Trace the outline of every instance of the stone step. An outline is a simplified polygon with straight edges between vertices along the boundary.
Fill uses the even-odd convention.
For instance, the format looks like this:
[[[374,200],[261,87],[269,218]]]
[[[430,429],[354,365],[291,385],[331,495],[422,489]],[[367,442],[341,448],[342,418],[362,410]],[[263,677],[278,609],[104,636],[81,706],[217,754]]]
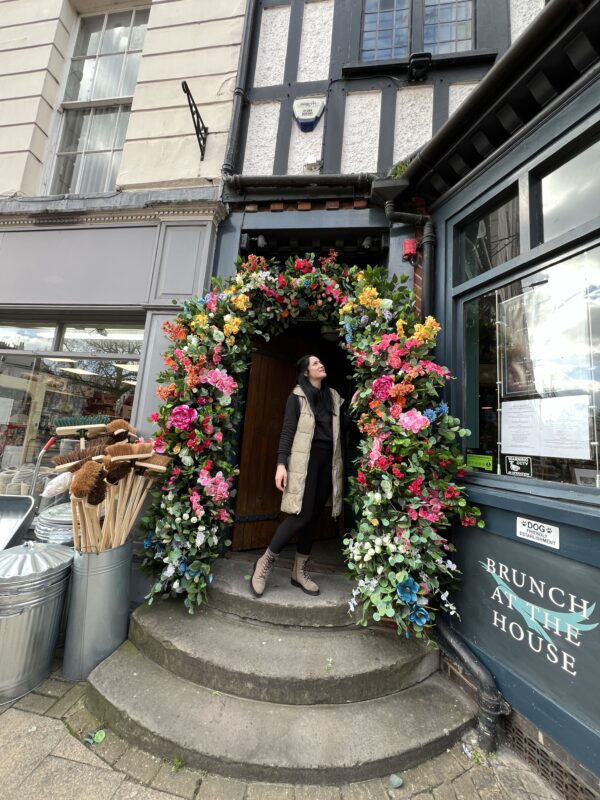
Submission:
[[[249,580],[254,564],[232,559],[220,559],[214,563],[213,572],[214,577],[208,593],[208,604],[216,609],[248,619],[280,625],[311,627],[354,627],[355,620],[348,610],[353,584],[345,575],[313,573],[322,593],[316,596],[307,595],[300,589],[291,585],[291,570],[277,568],[273,570],[266,590],[261,598],[256,598],[251,592]]]
[[[305,784],[340,784],[382,776],[412,767],[445,750],[473,723],[475,705],[439,672],[400,693],[356,703],[308,706],[276,704],[236,697],[199,686],[174,675],[147,658],[131,642],[127,642],[90,674],[88,700],[91,710],[128,741],[168,760],[179,757],[186,765],[237,778]]]
[[[245,620],[203,606],[191,616],[179,601],[164,601],[138,608],[132,616],[129,637],[143,654],[171,672],[202,686],[253,699],[277,703],[300,704],[341,703],[364,700],[394,693],[422,681],[438,669],[439,653],[414,640],[405,640],[392,631],[380,628],[323,629],[281,627]]]

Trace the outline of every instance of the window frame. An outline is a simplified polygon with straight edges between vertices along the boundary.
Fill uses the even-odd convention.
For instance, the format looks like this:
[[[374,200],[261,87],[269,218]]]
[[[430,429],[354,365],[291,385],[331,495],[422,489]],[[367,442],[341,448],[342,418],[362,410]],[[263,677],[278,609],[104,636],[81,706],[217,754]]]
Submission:
[[[79,194],[82,177],[82,170],[78,173],[74,190],[56,195],[50,193],[54,182],[59,157],[61,153],[59,149],[63,134],[66,117],[65,112],[86,109],[92,110],[106,108],[118,108],[120,114],[127,110],[130,114],[134,94],[97,99],[69,101],[65,99],[67,87],[74,61],[84,61],[85,58],[74,55],[83,20],[103,15],[102,34],[106,28],[107,19],[110,14],[129,12],[133,14],[138,11],[150,11],[152,6],[144,4],[137,5],[134,0],[132,5],[123,8],[115,7],[79,15],[76,26],[71,36],[58,96],[60,100],[55,108],[56,120],[50,143],[51,158],[49,158],[42,180],[42,195],[51,197]],[[73,151],[74,155],[84,156],[86,152],[110,153],[123,152],[123,147],[114,148],[115,141],[113,136],[112,149],[87,151],[85,146],[82,151]],[[103,189],[90,192],[85,194],[109,194],[115,192],[116,186],[111,188],[107,186],[110,173],[109,167]],[[141,48],[125,51],[125,55],[132,53],[143,53],[144,41]],[[126,64],[126,59],[124,59],[120,80],[121,82]],[[96,60],[100,57],[97,52]]]

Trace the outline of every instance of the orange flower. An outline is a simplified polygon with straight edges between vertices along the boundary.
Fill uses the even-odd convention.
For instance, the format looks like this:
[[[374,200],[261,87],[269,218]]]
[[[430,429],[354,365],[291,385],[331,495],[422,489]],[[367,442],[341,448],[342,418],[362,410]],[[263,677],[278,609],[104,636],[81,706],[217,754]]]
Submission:
[[[169,397],[177,395],[177,389],[176,384],[172,383],[167,386],[160,386],[156,389],[156,393],[159,398],[166,401]]]
[[[369,407],[372,409],[375,409],[379,407],[380,406],[380,402],[378,399],[374,399],[369,403]]]

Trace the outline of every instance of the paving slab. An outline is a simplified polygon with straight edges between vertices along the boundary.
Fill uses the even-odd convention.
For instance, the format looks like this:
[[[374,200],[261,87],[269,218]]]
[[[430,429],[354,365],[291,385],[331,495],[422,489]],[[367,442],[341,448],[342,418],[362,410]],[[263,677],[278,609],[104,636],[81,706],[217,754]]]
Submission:
[[[107,800],[114,795],[125,778],[121,773],[88,765],[50,756],[44,759],[18,788],[18,795],[14,794],[12,800],[67,800]]]
[[[257,782],[248,785],[246,796],[245,800],[294,800],[295,794],[293,785],[263,783]]]
[[[64,738],[65,729],[60,721],[38,716],[12,707],[2,716],[0,724],[0,779],[1,795],[6,798],[18,788],[59,743]]]
[[[152,782],[152,787],[190,800],[194,798],[201,782],[202,776],[200,772],[183,767],[174,770],[172,765],[163,763]]]
[[[77,702],[86,692],[86,683],[79,683],[73,685],[66,694],[55,702],[47,712],[47,716],[59,719],[63,717],[69,709],[73,707]]]
[[[53,756],[86,764],[100,768],[108,769],[111,767],[96,755],[86,746],[79,741],[71,733],[67,733],[64,737],[52,751]]]
[[[295,786],[295,800],[341,800],[340,788],[332,786],[320,786],[316,787],[312,786]]]
[[[111,800],[179,800],[178,796],[168,793],[162,792],[128,780],[125,780],[117,790]]]
[[[146,784],[150,784],[155,777],[163,765],[161,759],[144,751],[134,747],[130,747],[114,764],[114,768],[124,772],[132,778]]]
[[[35,689],[36,694],[51,696],[57,698],[64,696],[72,687],[73,683],[51,677],[44,681],[45,682]]]
[[[341,796],[342,800],[388,800],[388,790],[383,780],[371,780],[373,781],[359,782],[346,785],[341,787]]]
[[[46,713],[56,702],[56,697],[52,696],[44,696],[34,693],[30,693],[19,699],[15,704],[15,708],[26,711],[42,715]]]
[[[246,793],[247,786],[246,782],[214,775],[206,775],[201,782],[199,791],[197,795],[198,800],[244,800]]]

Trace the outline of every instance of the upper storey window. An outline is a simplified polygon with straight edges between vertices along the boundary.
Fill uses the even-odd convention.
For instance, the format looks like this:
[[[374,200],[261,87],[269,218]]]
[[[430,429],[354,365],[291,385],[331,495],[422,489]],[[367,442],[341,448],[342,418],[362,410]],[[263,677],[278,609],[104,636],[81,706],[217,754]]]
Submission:
[[[435,54],[444,54],[473,49],[473,0],[364,0],[361,47],[361,61],[368,61],[405,58],[412,52],[425,51]]]
[[[62,107],[62,117],[58,148],[50,194],[107,192],[115,188],[141,55],[149,11],[137,9],[96,15],[82,18],[67,81]]]

